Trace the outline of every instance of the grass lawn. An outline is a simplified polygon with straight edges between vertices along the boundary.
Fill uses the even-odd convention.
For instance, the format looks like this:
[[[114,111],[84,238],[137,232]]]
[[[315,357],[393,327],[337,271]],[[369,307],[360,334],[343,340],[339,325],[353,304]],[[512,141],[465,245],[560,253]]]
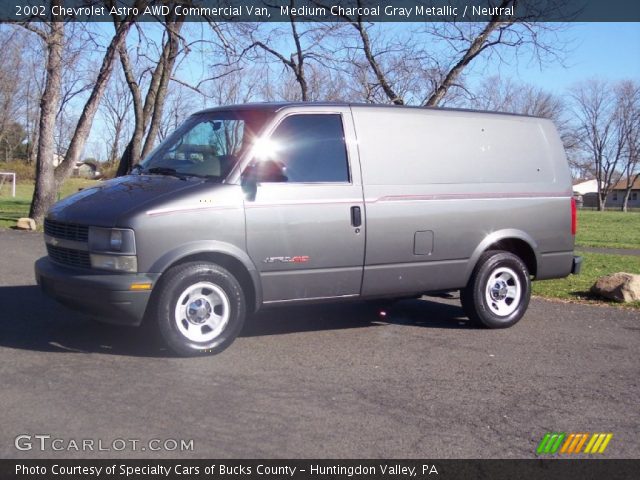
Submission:
[[[572,275],[563,279],[546,280],[533,282],[533,294],[544,297],[570,300],[595,301],[627,306],[640,309],[640,301],[628,304],[621,304],[614,302],[609,302],[598,297],[592,297],[589,291],[598,277],[617,272],[623,272],[640,274],[640,256],[599,254],[591,253],[582,253],[583,259],[582,270],[579,275]]]
[[[626,212],[608,211],[600,212],[596,211],[580,210],[578,213],[578,228],[576,240],[577,245],[593,247],[640,249],[640,212]]]
[[[34,187],[33,183],[18,183],[16,186],[16,197],[11,197],[11,186],[5,184],[0,194],[0,228],[7,228],[15,226],[17,219],[23,217],[27,217],[33,193]],[[63,185],[59,198],[63,198],[73,193],[77,192],[79,188],[84,188],[95,184],[96,180],[91,180],[79,178],[69,178]]]

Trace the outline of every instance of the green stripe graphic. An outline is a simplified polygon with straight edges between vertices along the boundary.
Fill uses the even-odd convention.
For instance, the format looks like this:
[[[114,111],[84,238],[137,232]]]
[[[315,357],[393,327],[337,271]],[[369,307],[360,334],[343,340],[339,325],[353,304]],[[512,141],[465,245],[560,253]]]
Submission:
[[[562,442],[564,439],[566,435],[565,433],[560,433],[558,436],[557,440],[556,442],[552,448],[550,453],[555,454],[560,447]]]
[[[538,446],[537,450],[537,454],[554,454],[557,452],[566,436],[566,433],[558,433],[550,432],[546,433]]]
[[[545,447],[544,452],[546,454],[547,454],[551,453],[551,449],[557,437],[557,435],[556,433],[552,433],[550,438]]]
[[[551,436],[550,432],[549,434],[548,432],[543,438],[540,443],[537,449],[537,454],[539,454],[543,453],[544,450],[547,443]]]

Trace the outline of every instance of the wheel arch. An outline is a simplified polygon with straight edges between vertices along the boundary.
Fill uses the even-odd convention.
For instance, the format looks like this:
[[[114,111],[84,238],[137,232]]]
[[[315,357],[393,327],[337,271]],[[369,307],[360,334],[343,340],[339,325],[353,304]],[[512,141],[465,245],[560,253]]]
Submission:
[[[520,258],[526,265],[531,275],[536,276],[538,267],[540,260],[536,241],[527,233],[516,229],[506,229],[491,233],[476,247],[470,259],[465,276],[465,282],[468,282],[474,270],[481,255],[488,250],[503,250],[512,253]]]
[[[256,312],[262,303],[262,290],[258,271],[248,255],[236,246],[219,242],[194,242],[166,253],[152,265],[153,271],[163,274],[169,269],[178,265],[194,261],[206,261],[222,266],[235,276],[241,285],[247,298],[247,307],[250,312]],[[163,280],[161,275],[159,281]]]

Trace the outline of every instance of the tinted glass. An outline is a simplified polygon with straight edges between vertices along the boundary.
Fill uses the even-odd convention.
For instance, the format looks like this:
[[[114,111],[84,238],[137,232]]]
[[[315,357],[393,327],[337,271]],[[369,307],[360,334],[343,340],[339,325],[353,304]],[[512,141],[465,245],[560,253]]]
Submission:
[[[348,164],[341,116],[336,114],[306,114],[287,117],[279,125],[271,137],[272,144],[276,147],[273,159],[261,162],[259,166],[261,180],[267,182],[349,182]]]

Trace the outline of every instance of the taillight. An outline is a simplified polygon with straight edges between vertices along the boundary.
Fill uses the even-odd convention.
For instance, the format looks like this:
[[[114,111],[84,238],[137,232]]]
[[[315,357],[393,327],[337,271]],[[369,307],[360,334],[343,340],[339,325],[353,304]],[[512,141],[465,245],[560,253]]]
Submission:
[[[576,202],[575,198],[571,198],[571,234],[575,236],[577,231],[577,209]]]

